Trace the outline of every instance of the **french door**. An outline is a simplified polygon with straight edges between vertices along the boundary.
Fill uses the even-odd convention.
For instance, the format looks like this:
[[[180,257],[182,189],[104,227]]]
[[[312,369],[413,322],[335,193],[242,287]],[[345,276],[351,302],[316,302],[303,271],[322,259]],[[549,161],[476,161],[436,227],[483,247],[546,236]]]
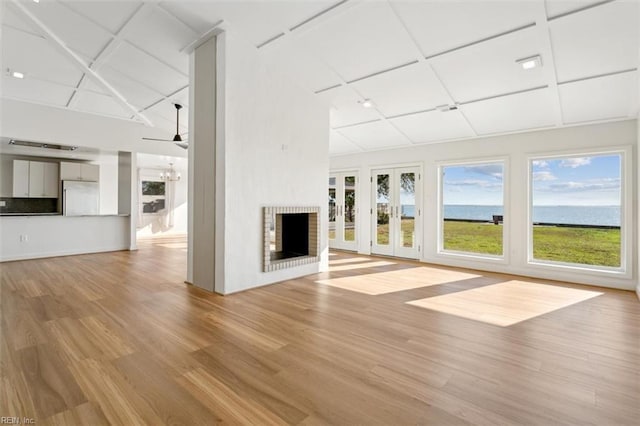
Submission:
[[[398,168],[373,170],[371,179],[372,187],[372,230],[371,253],[376,254],[418,259],[420,248],[418,238],[421,225],[421,211],[417,194],[421,194],[419,187],[421,181],[418,167]]]
[[[357,210],[356,188],[357,180],[357,172],[344,172],[330,174],[329,181],[329,247],[350,250],[357,250],[356,220]]]

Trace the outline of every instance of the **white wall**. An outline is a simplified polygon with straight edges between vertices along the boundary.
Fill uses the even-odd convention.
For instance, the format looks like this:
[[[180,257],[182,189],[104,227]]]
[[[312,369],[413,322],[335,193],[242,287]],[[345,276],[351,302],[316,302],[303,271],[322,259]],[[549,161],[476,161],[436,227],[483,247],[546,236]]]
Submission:
[[[186,151],[170,143],[147,141],[141,139],[144,137],[167,138],[167,130],[157,128],[145,127],[144,125],[124,120],[99,116],[60,108],[50,107],[13,100],[0,99],[0,120],[2,124],[0,136],[39,142],[46,142],[119,151],[145,152],[154,154],[186,157]]]
[[[372,169],[397,164],[417,164],[423,167],[423,227],[421,260],[433,263],[518,274],[523,275],[627,289],[632,289],[636,287],[638,256],[632,256],[630,268],[633,273],[633,277],[624,277],[616,274],[600,275],[580,271],[552,270],[532,266],[527,263],[527,229],[526,215],[528,207],[527,192],[528,178],[527,157],[533,154],[575,150],[600,150],[608,147],[637,146],[638,135],[636,119],[596,125],[573,127],[429,145],[332,157],[330,166],[332,170],[358,170],[361,178],[358,189],[360,212],[368,211],[371,204],[371,188],[369,178]],[[437,253],[437,224],[438,194],[437,171],[439,162],[491,159],[507,157],[508,186],[505,190],[505,211],[510,219],[505,225],[505,245],[509,251],[505,253],[506,261],[502,263],[480,260],[455,258]],[[638,160],[632,155],[631,166],[632,199],[627,200],[632,205],[634,226],[625,232],[632,242],[632,253],[637,253],[637,189],[636,172]],[[358,224],[358,252],[366,254],[370,253],[371,228],[368,214],[359,214],[362,219]]]
[[[219,38],[218,59],[219,65],[224,67],[224,88],[217,87],[223,97],[217,104],[224,109],[218,116],[224,119],[222,138],[215,142],[224,144],[225,171],[224,200],[224,227],[215,231],[224,233],[224,293],[226,294],[317,272],[327,266],[327,214],[326,197],[328,173],[329,119],[328,107],[322,104],[312,95],[292,84],[286,76],[268,67],[255,48],[228,33]],[[293,206],[321,206],[321,263],[266,273],[262,273],[263,241],[262,208],[266,206]]]
[[[112,155],[108,156],[104,156],[98,163],[100,167],[99,181],[100,195],[99,213],[104,215],[117,214],[118,212],[118,161],[117,156]]]
[[[0,232],[3,236],[0,240],[0,261],[4,261],[68,255],[129,249],[130,239],[129,231],[130,223],[130,217],[114,216],[92,216],[78,217],[56,216],[6,216],[0,218]]]

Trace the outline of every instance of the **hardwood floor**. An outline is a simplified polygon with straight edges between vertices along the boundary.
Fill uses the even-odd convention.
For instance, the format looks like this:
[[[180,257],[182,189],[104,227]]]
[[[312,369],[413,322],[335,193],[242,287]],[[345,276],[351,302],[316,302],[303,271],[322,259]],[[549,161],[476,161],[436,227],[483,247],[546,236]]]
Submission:
[[[512,325],[502,326],[446,313],[406,303],[454,295],[457,310],[486,301],[488,310],[500,305],[529,312],[537,297],[506,299],[480,290],[515,280],[526,286],[527,279],[340,253],[331,254],[332,271],[223,297],[183,284],[187,260],[183,239],[141,241],[138,252],[119,252],[4,263],[0,265],[1,334],[0,339],[0,415],[33,418],[37,424],[177,424],[194,425],[220,423],[251,424],[366,424],[501,425],[522,424],[637,425],[640,421],[640,305],[634,293],[553,282],[542,284],[563,294],[570,289],[602,293],[549,308]]]

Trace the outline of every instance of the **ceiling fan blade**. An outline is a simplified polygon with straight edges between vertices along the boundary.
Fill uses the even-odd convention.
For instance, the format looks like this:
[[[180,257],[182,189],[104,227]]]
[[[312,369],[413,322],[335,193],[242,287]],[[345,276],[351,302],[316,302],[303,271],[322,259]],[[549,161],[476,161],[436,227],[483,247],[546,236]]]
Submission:
[[[141,139],[146,140],[155,141],[172,142],[172,140],[168,139],[164,139],[150,138],[144,137]]]

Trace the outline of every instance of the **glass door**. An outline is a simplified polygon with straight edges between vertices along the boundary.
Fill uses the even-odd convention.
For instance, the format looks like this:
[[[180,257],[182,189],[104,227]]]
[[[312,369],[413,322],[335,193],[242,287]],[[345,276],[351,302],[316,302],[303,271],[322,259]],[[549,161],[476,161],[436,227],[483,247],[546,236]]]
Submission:
[[[336,200],[337,196],[336,187],[336,177],[329,177],[329,185],[328,214],[328,233],[329,243],[331,247],[333,242],[336,238],[336,217],[337,211]]]
[[[329,247],[350,250],[357,250],[357,231],[356,220],[358,211],[357,204],[357,175],[355,172],[334,173],[329,178]]]
[[[393,176],[392,171],[384,170],[373,171],[372,180],[371,179],[373,191],[372,197],[373,203],[372,221],[374,225],[372,236],[372,253],[389,255],[393,255],[393,240],[395,223],[393,220],[393,206],[391,189],[393,186]]]
[[[420,210],[417,200],[419,177],[419,169],[415,167],[378,170],[374,170],[372,174],[373,201],[372,216],[373,231],[371,245],[373,254],[379,254],[410,258],[419,258],[419,246],[418,242]]]

